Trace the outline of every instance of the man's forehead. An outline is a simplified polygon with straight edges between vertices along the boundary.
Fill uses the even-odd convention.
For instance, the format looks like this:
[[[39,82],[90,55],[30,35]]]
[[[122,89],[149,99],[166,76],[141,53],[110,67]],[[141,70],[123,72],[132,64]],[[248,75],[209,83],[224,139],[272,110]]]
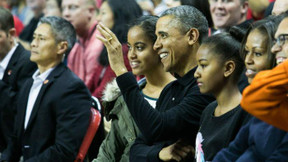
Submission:
[[[34,35],[44,36],[48,36],[47,37],[51,35],[52,34],[51,30],[51,26],[48,24],[40,24],[36,29],[34,33]]]
[[[279,25],[277,30],[275,34],[275,38],[276,38],[281,35],[284,34],[288,34],[288,17],[284,19],[283,19]]]
[[[179,30],[180,26],[179,25],[181,24],[176,22],[178,21],[174,18],[172,17],[174,16],[167,15],[169,16],[165,16],[158,19],[156,26],[156,31],[168,31],[172,29],[177,30]]]

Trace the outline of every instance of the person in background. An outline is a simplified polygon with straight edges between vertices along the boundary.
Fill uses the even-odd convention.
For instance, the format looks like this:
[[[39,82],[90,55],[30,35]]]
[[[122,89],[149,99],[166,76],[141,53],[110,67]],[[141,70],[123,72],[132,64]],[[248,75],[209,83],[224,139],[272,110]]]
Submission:
[[[62,16],[61,11],[61,6],[62,0],[46,0],[46,4],[44,9],[43,12],[45,17],[52,16],[56,16],[60,17]]]
[[[163,88],[169,83],[175,79],[171,74],[164,71],[163,66],[157,54],[153,49],[153,45],[156,40],[155,30],[158,17],[154,16],[143,16],[131,22],[128,34],[128,43],[129,49],[128,56],[132,69],[133,75],[142,75],[147,76],[139,82],[139,86],[143,94],[145,99],[149,102],[152,107],[156,108],[156,102]],[[123,98],[115,80],[112,83],[107,85],[103,97],[105,108],[105,114],[106,118],[112,120],[112,124],[111,129],[106,138],[101,145],[97,159],[93,160],[93,162],[114,161],[122,161],[124,162],[129,161],[129,156],[130,148],[136,138],[140,133],[138,128],[131,115]]]
[[[10,0],[10,3],[11,13],[19,18],[24,25],[25,27],[28,24],[33,17],[33,13],[31,9],[27,5],[26,0]]]
[[[14,22],[14,26],[16,30],[16,36],[19,36],[22,31],[24,28],[24,26],[20,19],[15,15],[13,15]],[[4,7],[4,8],[8,9],[10,8],[9,4],[7,0],[0,0],[0,7]]]
[[[81,144],[88,127],[89,123],[91,103],[91,95],[83,82],[62,63],[63,58],[65,53],[70,51],[76,40],[76,34],[72,25],[64,19],[59,17],[43,17],[40,22],[34,33],[31,45],[31,53],[30,60],[36,63],[38,68],[31,78],[27,80],[20,91],[18,96],[21,100],[17,101],[17,112],[13,137],[7,148],[3,153],[1,157],[1,161],[18,161],[22,155],[24,161],[36,162],[37,161],[56,161],[61,162],[74,161],[78,153]]]
[[[167,7],[170,8],[180,6],[181,4],[180,0],[164,0],[166,4]]]
[[[138,2],[142,9],[143,10],[148,12],[146,14],[152,15],[156,15],[158,16],[164,11],[169,8],[167,6],[167,4],[166,6],[165,0],[137,0],[137,4]]]
[[[203,13],[206,18],[208,22],[209,28],[212,28],[213,27],[213,23],[210,11],[210,7],[209,0],[200,0],[202,1],[196,0],[180,0],[182,6],[183,5],[188,5],[192,6],[196,8]],[[208,31],[211,32],[211,30]],[[211,33],[208,34],[211,35]]]
[[[288,157],[288,136],[287,132],[283,131],[268,124],[254,117],[252,117],[248,123],[241,128],[234,141],[231,142],[228,147],[221,150],[215,157],[213,161],[275,161],[287,161]],[[253,82],[255,75],[261,71],[265,70],[270,69],[274,66],[275,62],[275,56],[271,52],[271,48],[273,45],[273,35],[275,34],[277,27],[279,23],[283,18],[283,16],[277,17],[273,16],[256,22],[248,31],[245,37],[244,42],[242,45],[242,53],[245,60],[245,64],[247,69],[246,74],[248,78],[249,83]],[[243,99],[245,99],[245,95],[243,95]],[[242,101],[241,104],[244,107],[243,103]],[[252,105],[248,105],[251,107]]]
[[[43,17],[43,11],[45,7],[45,4],[46,0],[26,0],[27,6],[31,9],[33,13],[33,18],[30,20],[29,25],[28,23],[20,34],[19,37],[20,41],[24,46],[26,49],[30,49],[30,44],[33,39],[33,34],[35,29],[37,28],[39,20]]]
[[[287,106],[288,102],[287,95],[287,64],[288,52],[288,42],[287,44],[288,33],[287,29],[288,25],[288,18],[285,18],[280,24],[277,31],[275,35],[275,43],[272,48],[272,52],[276,55],[276,58],[278,66],[271,70],[265,71],[258,74],[255,79],[250,86],[246,88],[243,94],[244,97],[241,103],[244,109],[253,115],[262,120],[276,127],[288,132],[288,113]]]
[[[156,30],[157,39],[154,44],[154,48],[157,52],[163,65],[165,71],[174,73],[179,78],[172,82],[165,87],[161,93],[157,102],[155,110],[145,99],[141,92],[133,74],[127,72],[122,55],[121,43],[118,42],[116,37],[107,27],[100,25],[99,30],[103,36],[98,38],[107,46],[110,65],[117,77],[116,80],[129,110],[141,133],[131,148],[130,153],[130,161],[158,161],[162,158],[166,158],[166,154],[163,150],[166,146],[175,142],[180,139],[186,140],[186,145],[193,145],[191,140],[195,137],[199,128],[199,122],[202,111],[211,101],[215,100],[212,96],[200,94],[194,75],[196,68],[196,53],[203,39],[207,37],[208,33],[208,23],[202,13],[192,6],[183,5],[166,10],[157,21]],[[189,148],[186,153],[191,153],[193,149]]]
[[[279,15],[287,11],[288,11],[288,1],[284,0],[276,0],[273,7],[272,12],[273,15]]]
[[[16,113],[16,109],[17,97],[18,93],[27,79],[31,77],[36,70],[36,64],[30,61],[30,52],[26,51],[21,44],[16,42],[16,32],[14,26],[13,17],[11,13],[6,9],[0,6],[0,96],[1,100],[0,109],[0,152],[2,152],[6,147],[9,139],[13,133],[14,121]]]
[[[273,3],[274,3],[275,0],[248,0],[248,5],[249,7],[247,13],[247,20],[252,19],[255,21],[260,20],[268,16],[267,14],[269,11],[267,10],[270,10],[270,14],[268,15],[271,15],[271,9],[269,9],[270,4]]]
[[[103,0],[98,17],[98,22],[103,24],[113,31],[122,45],[123,53],[124,58],[126,67],[131,71],[131,68],[127,56],[128,51],[127,42],[128,23],[132,20],[142,15],[142,11],[138,4],[133,0],[125,0],[127,4],[125,6],[120,0]],[[94,71],[92,75],[91,79],[88,83],[87,86],[90,91],[92,95],[100,99],[102,98],[103,90],[107,83],[111,81],[112,79],[116,77],[109,64],[108,56],[106,48],[104,47],[96,61],[97,61],[99,65],[97,67]]]
[[[103,48],[103,44],[96,37],[99,33],[96,28],[98,23],[96,20],[96,9],[95,0],[62,0],[61,9],[62,7],[62,16],[71,23],[74,27],[76,31],[77,35],[77,41],[73,48],[68,56],[68,66],[79,78],[83,80],[86,86],[87,86],[92,77],[94,72],[99,65],[98,58]]]
[[[210,8],[210,10],[214,26],[211,33],[214,34],[229,30],[230,27],[233,26],[238,25],[246,29],[247,28],[249,27],[249,22],[251,21],[246,21],[246,15],[248,8],[248,1],[246,0],[209,0]]]
[[[203,112],[200,121],[200,128],[196,137],[195,156],[197,162],[208,161],[212,160],[218,151],[228,146],[231,141],[233,141],[241,127],[249,121],[250,117],[247,112],[246,112],[241,108],[240,103],[242,96],[240,91],[238,88],[238,81],[244,68],[244,62],[240,56],[240,51],[242,36],[242,31],[235,27],[232,27],[229,33],[221,33],[210,37],[202,43],[197,53],[197,58],[198,66],[194,75],[197,81],[201,93],[211,93],[217,100],[208,105]]]

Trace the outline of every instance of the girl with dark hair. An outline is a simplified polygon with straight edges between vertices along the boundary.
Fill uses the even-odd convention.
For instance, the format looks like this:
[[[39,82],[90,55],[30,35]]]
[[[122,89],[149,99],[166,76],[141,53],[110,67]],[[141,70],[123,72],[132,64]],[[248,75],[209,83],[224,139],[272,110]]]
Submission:
[[[228,33],[221,33],[210,37],[202,43],[197,53],[197,57],[198,67],[194,75],[197,80],[201,93],[208,94],[212,94],[217,100],[208,105],[203,112],[200,121],[200,127],[196,139],[195,155],[197,162],[207,161],[211,161],[217,152],[228,145],[235,137],[240,129],[250,118],[248,114],[241,108],[240,103],[242,96],[238,88],[238,81],[244,68],[244,62],[241,58],[239,53],[241,44],[236,37],[237,35],[232,32]]]
[[[252,117],[248,123],[244,126],[241,129],[235,138],[229,145],[227,148],[221,150],[215,157],[212,161],[287,161],[288,157],[288,135],[286,132],[272,126],[254,117]],[[273,36],[279,23],[283,17],[277,17],[273,16],[273,17],[256,22],[248,31],[243,42],[242,47],[242,53],[245,60],[246,69],[246,75],[250,84],[257,73],[263,70],[271,69],[275,63],[275,57],[270,51],[273,44]]]
[[[127,45],[127,41],[128,23],[132,20],[142,15],[142,10],[134,0],[127,0],[123,1],[115,0],[104,0],[101,5],[99,14],[98,21],[106,26],[113,31],[122,45],[123,53],[125,60],[125,64],[129,71],[131,68],[128,61],[127,55],[128,49]],[[92,78],[88,84],[88,87],[93,96],[98,97],[96,98],[101,98],[103,90],[107,83],[112,80],[115,76],[114,72],[110,69],[108,58],[106,47],[104,47],[98,59],[99,65],[94,73]],[[125,2],[125,5],[122,3]]]
[[[143,79],[138,82],[144,98],[149,102],[151,106],[155,107],[158,96],[159,97],[162,90],[166,85],[175,79],[170,73],[164,71],[163,66],[156,51],[153,50],[153,45],[156,40],[155,29],[158,17],[154,16],[144,16],[137,19],[130,24],[130,28],[128,34],[128,48],[129,46],[128,56],[133,74],[138,75],[144,75],[146,79]],[[112,120],[111,129],[106,138],[101,145],[97,159],[93,160],[93,162],[112,161],[122,161],[124,162],[129,161],[129,156],[130,148],[139,134],[139,130],[130,113],[115,80],[106,86],[103,98],[103,104],[105,107],[105,115],[107,120]]]

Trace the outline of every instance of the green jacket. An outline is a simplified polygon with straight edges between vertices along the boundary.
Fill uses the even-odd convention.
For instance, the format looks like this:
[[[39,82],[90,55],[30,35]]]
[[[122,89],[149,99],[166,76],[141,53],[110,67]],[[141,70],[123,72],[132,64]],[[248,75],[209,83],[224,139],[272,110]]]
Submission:
[[[114,162],[118,161],[123,162],[129,162],[129,156],[130,148],[134,142],[136,138],[140,133],[138,128],[131,115],[123,98],[115,80],[106,86],[105,91],[104,89],[103,104],[105,112],[105,116],[108,121],[112,119],[111,125],[111,129],[102,143],[100,147],[97,159],[94,159],[93,162]],[[139,83],[141,89],[146,85],[146,81],[144,80]]]

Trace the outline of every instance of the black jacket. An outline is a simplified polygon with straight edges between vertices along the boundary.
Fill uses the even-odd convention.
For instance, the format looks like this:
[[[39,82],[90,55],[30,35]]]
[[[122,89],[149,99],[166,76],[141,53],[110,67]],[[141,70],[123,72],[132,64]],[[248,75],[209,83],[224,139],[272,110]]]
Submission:
[[[13,131],[14,118],[15,112],[15,108],[17,99],[17,95],[19,91],[23,86],[26,80],[31,77],[36,70],[37,67],[36,64],[30,61],[30,52],[24,49],[20,43],[16,49],[12,56],[4,73],[3,79],[0,82],[0,152],[6,148],[8,139],[11,135]]]
[[[28,98],[33,81],[33,79],[29,79],[19,93],[20,100],[17,105],[17,115],[15,129],[12,143],[9,143],[8,148],[3,153],[1,159],[9,161],[18,161],[20,156],[23,155],[24,161],[37,162],[55,161],[59,162],[74,161],[78,152],[80,146],[89,124],[91,101],[91,97],[89,92],[82,81],[63,64],[61,62],[49,75],[43,84],[35,102],[26,130],[24,130],[24,123]]]
[[[215,100],[213,96],[201,94],[194,75],[196,68],[194,68],[184,76],[169,84],[162,91],[156,105],[156,110],[145,100],[140,91],[136,81],[131,73],[126,73],[118,77],[117,78],[117,83],[120,88],[130,112],[140,130],[141,134],[136,140],[130,151],[130,161],[158,161],[158,154],[162,148],[175,142],[180,138],[189,140],[191,145],[194,145],[196,135],[199,128],[199,123],[202,111],[209,103]]]

